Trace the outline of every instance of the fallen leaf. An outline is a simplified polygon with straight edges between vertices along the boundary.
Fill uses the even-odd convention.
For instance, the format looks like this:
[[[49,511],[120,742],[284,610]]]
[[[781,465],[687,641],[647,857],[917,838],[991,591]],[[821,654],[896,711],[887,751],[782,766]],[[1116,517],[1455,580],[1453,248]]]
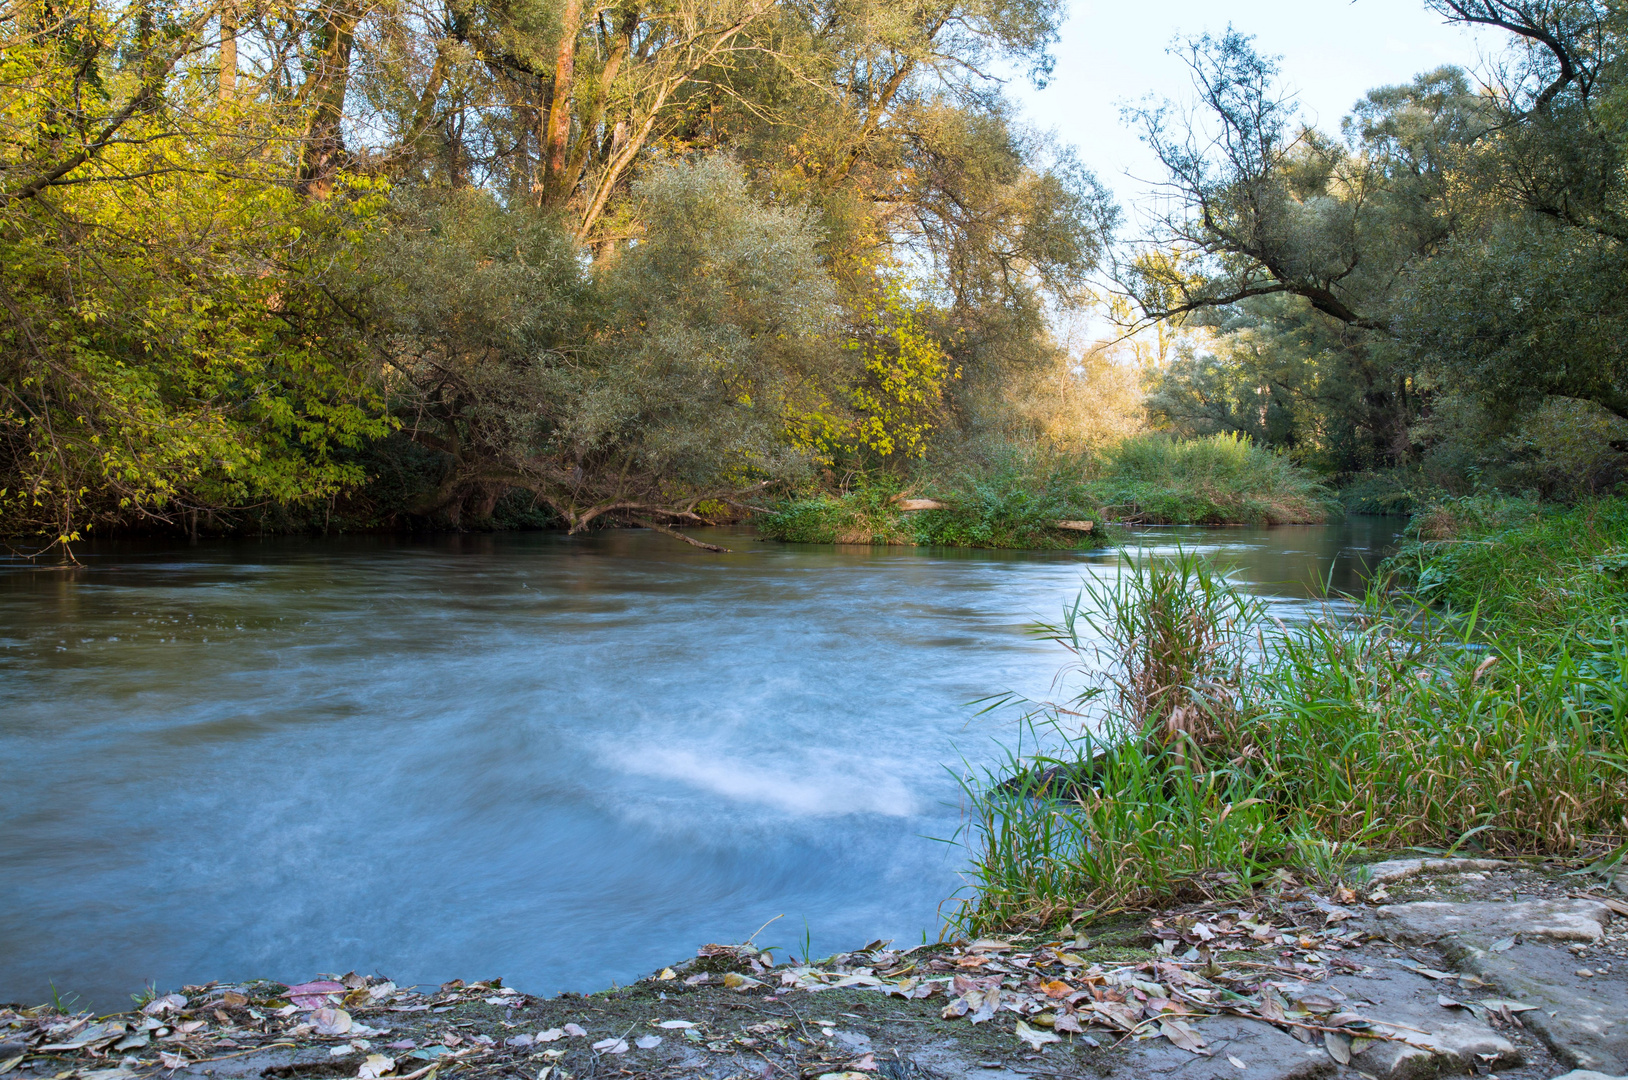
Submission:
[[[247,1005],[248,999],[246,995],[233,991],[226,991],[222,997],[221,1002],[225,1007],[232,1008],[242,1007]]]
[[[647,1050],[652,1049],[660,1045],[663,1041],[662,1037],[653,1035],[647,1035],[639,1038],[634,1042],[638,1048]]]
[[[692,1022],[684,1020],[669,1020],[661,1022],[658,1026],[664,1029],[673,1030],[681,1030],[694,1028],[698,1025]]]
[[[1466,1006],[1461,1002],[1443,995],[1438,995],[1438,1005],[1445,1008],[1465,1008]]]
[[[370,1054],[365,1059],[357,1074],[358,1080],[376,1080],[395,1070],[396,1064],[394,1059],[381,1054]]]
[[[412,1051],[404,1056],[420,1060],[433,1061],[452,1052],[446,1045],[435,1044]]]
[[[844,1067],[848,1069],[870,1072],[877,1072],[877,1066],[874,1058],[874,1054],[868,1053],[860,1058],[846,1063]]]
[[[657,978],[662,981],[668,981],[676,978],[676,973],[671,967],[662,969]]]
[[[185,1067],[189,1061],[182,1053],[160,1052],[160,1058],[161,1066],[172,1071]]]
[[[1191,1026],[1177,1019],[1160,1019],[1159,1024],[1160,1033],[1176,1046],[1196,1054],[1207,1055],[1208,1052],[1204,1050],[1205,1040]]]
[[[871,1080],[864,1073],[848,1071],[819,1074],[818,1080]]]
[[[1516,939],[1513,935],[1499,940],[1493,943],[1490,947],[1491,951],[1497,953],[1505,952],[1514,947]]]
[[[1228,1060],[1233,1066],[1241,1070],[1245,1070],[1249,1067],[1244,1062],[1235,1056],[1229,1055]]]
[[[550,1065],[543,1068],[538,1072],[536,1080],[547,1080],[553,1071],[555,1066]]]
[[[1033,1050],[1040,1051],[1046,1044],[1062,1042],[1062,1037],[1050,1031],[1038,1030],[1019,1020],[1016,1024],[1015,1032],[1018,1038]]]
[[[591,1048],[597,1052],[617,1055],[626,1053],[630,1047],[626,1041],[616,1037],[612,1037],[593,1043]]]
[[[6,1060],[0,1063],[0,1076],[8,1072],[22,1062],[27,1055],[25,1053]]]
[[[1067,983],[1060,980],[1055,980],[1042,984],[1041,988],[1048,997],[1055,999],[1061,999],[1066,998],[1074,992],[1074,988]]]
[[[585,1029],[575,1023],[567,1023],[564,1027],[564,1032],[567,1036],[580,1037],[584,1037],[588,1034]]]
[[[46,1052],[76,1050],[105,1041],[109,1042],[121,1038],[125,1032],[125,1026],[122,1022],[115,1021],[106,1023],[90,1025],[66,1041],[56,1042],[38,1047],[37,1051]]]
[[[1537,1010],[1537,1006],[1511,1000],[1499,999],[1482,999],[1477,1003],[1493,1011],[1506,1010],[1513,1013]]]
[[[1336,1032],[1324,1032],[1324,1044],[1330,1056],[1338,1063],[1342,1065],[1350,1065],[1352,1046],[1350,1037],[1342,1033]]]
[[[351,1015],[343,1009],[320,1008],[313,1011],[311,1019],[315,1027],[316,1034],[323,1036],[341,1036],[350,1032],[352,1025]]]
[[[552,1028],[538,1033],[535,1038],[537,1042],[551,1042],[556,1041],[564,1037],[566,1033],[563,1029],[557,1028]]]
[[[188,1000],[181,995],[172,993],[155,999],[142,1008],[142,1012],[149,1016],[159,1016],[178,1011],[186,1006]]]

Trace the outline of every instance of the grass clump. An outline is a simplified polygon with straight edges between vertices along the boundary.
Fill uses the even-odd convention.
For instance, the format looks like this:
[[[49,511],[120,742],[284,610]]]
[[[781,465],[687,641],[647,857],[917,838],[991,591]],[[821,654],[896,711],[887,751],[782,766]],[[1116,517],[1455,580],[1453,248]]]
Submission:
[[[1247,437],[1224,433],[1187,441],[1154,434],[1129,438],[1107,451],[1090,490],[1115,520],[1154,524],[1243,524],[1266,525],[1315,523],[1325,521],[1335,509],[1329,492],[1317,479],[1282,455],[1255,446]]]
[[[1292,627],[1276,621],[1204,559],[1181,553],[1171,560],[1127,560],[1117,580],[1089,586],[1059,625],[1043,629],[1073,654],[1074,690],[1059,703],[1036,705],[1023,721],[1040,748],[1014,752],[1004,771],[969,781],[974,888],[960,918],[974,932],[1182,898],[1247,890],[1285,869],[1331,879],[1360,854],[1399,849],[1474,850],[1501,854],[1619,858],[1628,843],[1628,637],[1618,636],[1609,668],[1582,668],[1564,647],[1539,660],[1511,641],[1473,639],[1477,624],[1395,607],[1375,592],[1353,614],[1331,612]]]
[[[754,519],[757,532],[764,537],[796,543],[827,544],[911,544],[915,541],[897,505],[903,497],[903,489],[896,479],[885,474],[881,476],[859,476],[855,482],[840,492],[804,494],[784,501]]]

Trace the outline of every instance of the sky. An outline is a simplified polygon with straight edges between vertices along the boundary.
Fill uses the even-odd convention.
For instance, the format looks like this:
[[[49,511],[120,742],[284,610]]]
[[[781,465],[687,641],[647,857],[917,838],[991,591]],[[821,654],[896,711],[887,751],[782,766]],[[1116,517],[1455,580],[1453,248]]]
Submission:
[[[1306,118],[1335,133],[1341,118],[1369,88],[1408,81],[1414,75],[1452,62],[1475,70],[1482,56],[1501,50],[1504,36],[1494,31],[1471,32],[1446,24],[1417,0],[1073,0],[1054,53],[1057,65],[1047,87],[1039,91],[1021,81],[1008,87],[1028,122],[1068,143],[1128,210],[1144,201],[1159,172],[1139,138],[1120,121],[1120,106],[1150,95],[1186,102],[1193,94],[1186,67],[1165,51],[1175,36],[1224,31],[1229,22],[1241,32],[1255,35],[1261,53],[1281,56],[1283,84],[1297,92]]]

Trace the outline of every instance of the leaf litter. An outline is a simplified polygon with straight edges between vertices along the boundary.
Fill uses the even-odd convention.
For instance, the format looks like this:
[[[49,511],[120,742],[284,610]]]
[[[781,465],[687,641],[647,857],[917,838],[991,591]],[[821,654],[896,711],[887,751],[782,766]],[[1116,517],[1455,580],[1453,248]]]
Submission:
[[[1160,1040],[1198,1057],[1215,1054],[1201,1030],[1203,1017],[1224,1014],[1264,1020],[1347,1065],[1357,1040],[1428,1040],[1346,1009],[1317,987],[1331,976],[1366,970],[1352,954],[1368,936],[1347,926],[1355,894],[1339,889],[1334,902],[1294,891],[1155,917],[1141,925],[1136,949],[1096,948],[1074,932],[959,941],[898,950],[881,941],[813,963],[782,963],[753,946],[704,946],[695,959],[605,996],[535,999],[491,980],[466,984],[457,980],[428,991],[354,974],[299,983],[209,984],[154,998],[136,1012],[101,1018],[52,1008],[0,1009],[0,1041],[23,1052],[0,1063],[0,1075],[28,1060],[55,1080],[128,1080],[139,1069],[177,1069],[261,1052],[324,1053],[324,1058],[359,1080],[435,1080],[456,1074],[576,1080],[594,1077],[593,1061],[733,1055],[798,1080],[900,1080],[892,1064],[843,1030],[854,1011],[815,1017],[827,1000],[861,1010],[870,995],[911,1007],[911,1023],[963,1027],[989,1046],[1004,1037],[1008,1054],[1042,1055],[1059,1047]],[[1530,1005],[1461,993],[1440,996],[1441,1007],[1510,1019]],[[1457,978],[1462,992],[1477,981],[1408,962],[1407,966],[1446,987]],[[605,1022],[602,1001],[629,1000],[614,1024]],[[749,1015],[734,1031],[719,1020],[736,1009]]]

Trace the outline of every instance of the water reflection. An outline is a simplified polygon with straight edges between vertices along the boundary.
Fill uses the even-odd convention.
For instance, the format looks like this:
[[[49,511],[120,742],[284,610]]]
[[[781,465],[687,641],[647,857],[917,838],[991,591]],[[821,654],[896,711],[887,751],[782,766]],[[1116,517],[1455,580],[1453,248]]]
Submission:
[[[543,534],[100,546],[74,572],[12,564],[0,570],[0,957],[0,1000],[43,1001],[52,982],[108,1009],[149,979],[164,987],[213,978],[305,978],[319,970],[381,970],[404,982],[501,975],[527,991],[585,990],[636,977],[706,941],[739,939],[780,913],[780,944],[800,941],[806,919],[816,950],[831,951],[878,935],[913,941],[937,931],[940,904],[958,887],[956,849],[926,838],[951,836],[958,822],[950,763],[989,756],[999,724],[970,722],[966,702],[1003,688],[1042,695],[1062,657],[1024,631],[1077,593],[1082,574],[1114,573],[1113,555],[801,548],[727,536],[738,555],[715,557],[644,532],[569,538]],[[1314,581],[1356,589],[1362,564],[1393,536],[1392,523],[1357,520],[1323,529],[1148,531],[1142,543],[1216,549],[1262,591],[1290,604]]]

